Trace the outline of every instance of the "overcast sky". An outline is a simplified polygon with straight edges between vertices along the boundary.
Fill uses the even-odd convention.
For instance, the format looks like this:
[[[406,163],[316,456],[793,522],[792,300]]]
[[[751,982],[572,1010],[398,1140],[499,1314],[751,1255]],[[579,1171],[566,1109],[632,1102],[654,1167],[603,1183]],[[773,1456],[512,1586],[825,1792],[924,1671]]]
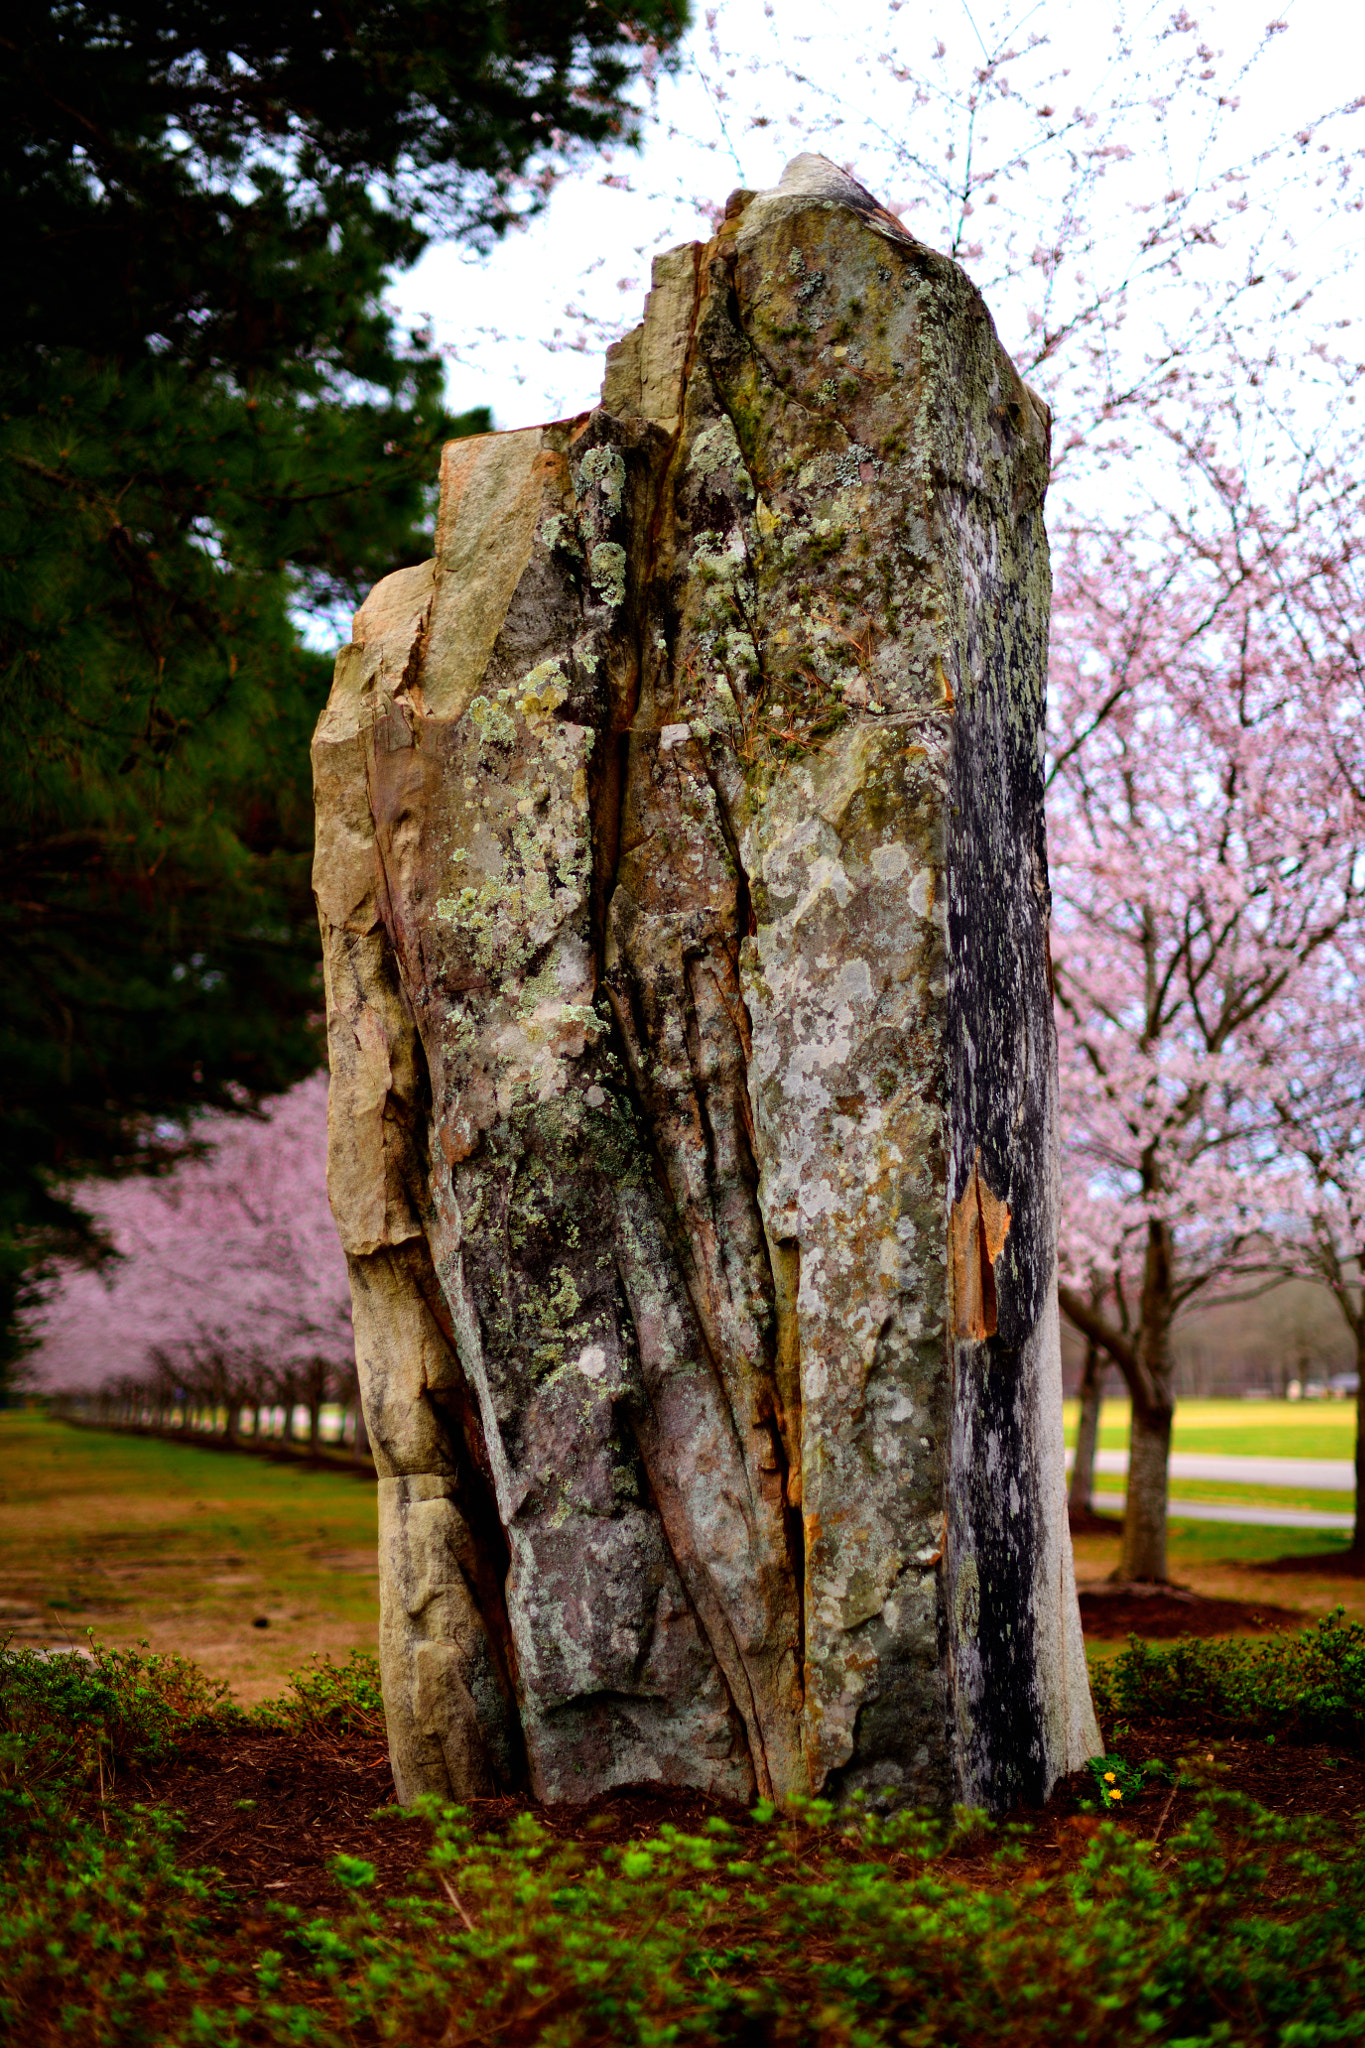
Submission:
[[[1365,88],[1365,14],[1336,0],[1293,0],[1276,15],[1260,0],[1227,0],[1190,10],[1199,32],[1160,38],[1176,12],[1170,3],[1120,7],[1107,0],[1047,0],[1009,15],[951,0],[726,0],[712,12],[700,7],[680,78],[661,81],[643,152],[592,161],[556,190],[544,215],[483,258],[453,245],[435,246],[390,295],[407,321],[432,328],[450,363],[450,397],[455,406],[489,405],[499,428],[575,413],[597,398],[604,335],[638,320],[653,251],[709,233],[708,213],[735,185],[770,186],[797,149],[812,147],[850,165],[933,246],[946,246],[952,220],[932,177],[949,135],[966,140],[961,100],[972,66],[1006,23],[1021,57],[1009,72],[1021,95],[1016,128],[996,117],[986,145],[1007,156],[1037,134],[1035,85],[1054,74],[1049,98],[1061,111],[1103,108],[1139,80],[1143,66],[1200,43],[1214,50],[1218,85],[1241,67],[1275,17],[1287,26],[1236,89],[1241,107],[1213,124],[1193,108],[1162,130],[1135,114],[1127,121],[1135,158],[1108,181],[1100,209],[1111,208],[1114,249],[1133,245],[1132,203],[1174,179],[1185,186],[1234,161],[1249,167],[1252,201],[1267,200],[1298,234],[1304,266],[1315,275],[1333,270],[1360,235],[1360,217],[1334,217],[1299,186],[1284,192],[1254,160],[1275,142]],[[1010,188],[1015,211],[1045,223],[1062,174],[1058,152],[1037,147]],[[992,278],[990,246],[981,260],[965,259],[993,305],[1007,347],[1024,342],[1024,299]],[[1115,66],[1115,30],[1125,19],[1137,64]],[[1338,280],[1345,314],[1360,312],[1359,272]],[[927,79],[933,98],[917,106],[913,78]],[[1027,51],[1040,33],[1047,47]]]

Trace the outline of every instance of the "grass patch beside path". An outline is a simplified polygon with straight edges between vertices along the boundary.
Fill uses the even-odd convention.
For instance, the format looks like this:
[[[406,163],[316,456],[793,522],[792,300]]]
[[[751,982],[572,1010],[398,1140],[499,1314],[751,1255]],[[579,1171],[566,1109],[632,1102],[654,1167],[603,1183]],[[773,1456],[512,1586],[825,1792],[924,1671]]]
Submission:
[[[1326,1491],[1300,1487],[1269,1486],[1250,1482],[1180,1478],[1171,1479],[1170,1516],[1178,1518],[1181,1501],[1233,1502],[1247,1506],[1307,1508],[1350,1516],[1354,1511],[1355,1492]],[[1125,1482],[1121,1475],[1102,1475],[1096,1477],[1095,1492],[1123,1491]]]
[[[1177,1452],[1256,1456],[1350,1459],[1354,1457],[1356,1418],[1355,1401],[1321,1401],[1305,1402],[1220,1400],[1179,1402],[1175,1412],[1172,1449]],[[1101,1410],[1100,1447],[1107,1450],[1129,1448],[1130,1407],[1126,1396],[1105,1400]],[[1074,1448],[1079,1404],[1073,1400],[1064,1403],[1064,1422],[1067,1445]]]
[[[35,1645],[83,1644],[88,1627],[110,1648],[147,1642],[154,1651],[189,1656],[247,1706],[280,1693],[289,1673],[317,1653],[338,1659],[376,1644],[378,1615],[374,1484],[343,1471],[283,1465],[197,1446],[71,1427],[30,1412],[0,1413],[0,1636]],[[1177,1508],[1172,1520],[1171,1569],[1174,1579],[1209,1598],[1288,1606],[1317,1621],[1338,1604],[1365,1620],[1365,1581],[1277,1577],[1258,1568],[1285,1554],[1330,1556],[1345,1540],[1317,1532],[1181,1521]],[[1080,1581],[1103,1581],[1118,1563],[1118,1531],[1075,1542]],[[1115,1646],[1101,1643],[1096,1654],[1107,1661]]]
[[[111,1648],[146,1641],[153,1650],[187,1655],[247,1705],[280,1693],[288,1674],[317,1653],[343,1660],[353,1648],[372,1649],[377,1635],[376,1501],[373,1481],[342,1471],[283,1465],[186,1444],[72,1427],[31,1412],[0,1412],[0,1636],[35,1645],[82,1644],[89,1627]]]

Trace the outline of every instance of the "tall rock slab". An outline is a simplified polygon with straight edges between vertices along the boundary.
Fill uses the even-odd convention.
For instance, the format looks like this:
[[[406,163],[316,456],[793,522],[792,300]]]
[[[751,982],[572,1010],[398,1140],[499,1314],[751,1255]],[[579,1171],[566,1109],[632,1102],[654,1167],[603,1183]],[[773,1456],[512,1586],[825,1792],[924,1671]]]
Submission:
[[[642,326],[610,352],[601,407],[572,421],[451,444],[444,456],[435,560],[387,578],[360,611],[316,737],[317,863],[331,1053],[330,1195],[352,1269],[357,1349],[379,1482],[384,1691],[398,1791],[474,1795],[525,1782],[542,1799],[586,1799],[615,1784],[656,1781],[742,1798],[810,1793],[1002,1807],[1039,1795],[1096,1749],[1067,1534],[1054,1266],[1056,1067],[1050,1006],[1041,754],[1049,579],[1043,518],[1049,415],[1012,367],[972,284],[823,159],[798,158],[773,193],[734,195],[715,240],[660,259]]]

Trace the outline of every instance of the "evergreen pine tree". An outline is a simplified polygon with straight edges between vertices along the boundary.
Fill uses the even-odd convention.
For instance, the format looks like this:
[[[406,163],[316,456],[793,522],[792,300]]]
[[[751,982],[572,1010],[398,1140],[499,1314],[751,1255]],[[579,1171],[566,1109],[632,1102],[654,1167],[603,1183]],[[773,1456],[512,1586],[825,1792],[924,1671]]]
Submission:
[[[629,87],[647,47],[670,48],[683,24],[679,0],[638,0],[609,12],[595,0],[442,0],[231,6],[216,0],[13,0],[0,35],[0,204],[11,292],[0,350],[0,668],[6,742],[0,757],[0,1370],[22,1343],[19,1310],[46,1258],[101,1247],[67,1190],[79,1176],[153,1168],[182,1150],[196,1109],[248,1105],[318,1063],[316,937],[307,880],[312,831],[306,741],[327,689],[328,663],[300,640],[299,616],[355,603],[380,575],[426,554],[439,443],[489,422],[445,411],[440,360],[383,309],[383,282],[437,234],[487,234],[522,197],[527,167],[630,131]]]

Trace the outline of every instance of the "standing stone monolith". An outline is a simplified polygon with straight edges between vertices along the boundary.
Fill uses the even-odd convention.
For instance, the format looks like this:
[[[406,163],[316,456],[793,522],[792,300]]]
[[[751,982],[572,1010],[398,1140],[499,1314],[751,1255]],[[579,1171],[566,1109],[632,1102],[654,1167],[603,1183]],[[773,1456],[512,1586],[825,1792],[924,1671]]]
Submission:
[[[660,258],[642,325],[609,352],[601,406],[568,422],[454,442],[444,450],[435,560],[385,578],[358,613],[314,744],[331,1071],[329,1192],[351,1267],[357,1352],[379,1482],[382,1677],[397,1790],[469,1797],[523,1784],[548,1801],[649,1781],[741,1799],[806,1793],[1000,1808],[1041,1795],[1096,1749],[1067,1528],[1055,1290],[1056,1098],[1041,767],[1049,576],[1043,517],[1050,416],[1005,356],[978,291],[823,158],[800,157],[773,192],[734,194],[715,239]]]

